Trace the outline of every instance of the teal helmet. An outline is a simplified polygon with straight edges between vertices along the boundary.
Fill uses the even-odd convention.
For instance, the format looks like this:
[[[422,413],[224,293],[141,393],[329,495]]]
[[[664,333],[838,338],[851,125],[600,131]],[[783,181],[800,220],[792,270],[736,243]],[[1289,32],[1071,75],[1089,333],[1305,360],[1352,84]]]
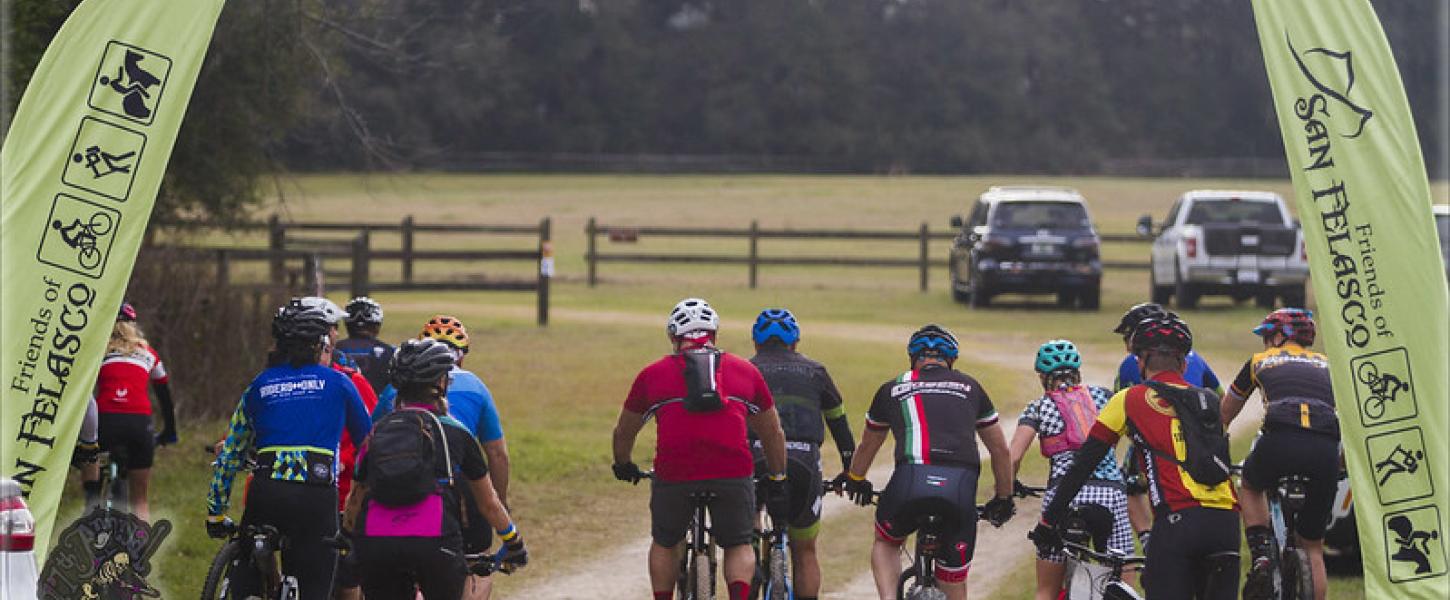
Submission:
[[[1065,368],[1080,369],[1082,364],[1082,358],[1077,348],[1071,341],[1061,339],[1049,341],[1041,345],[1037,352],[1034,365],[1036,371],[1044,374]]]

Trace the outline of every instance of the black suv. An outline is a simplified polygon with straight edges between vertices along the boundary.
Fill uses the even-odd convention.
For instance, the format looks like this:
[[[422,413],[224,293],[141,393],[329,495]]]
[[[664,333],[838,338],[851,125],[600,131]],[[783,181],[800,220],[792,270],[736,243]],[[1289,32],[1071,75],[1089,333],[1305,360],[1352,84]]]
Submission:
[[[949,257],[953,298],[976,307],[987,306],[995,294],[1007,292],[1030,293],[1056,293],[1058,306],[1071,307],[1075,302],[1084,309],[1098,309],[1100,302],[1101,267],[1098,236],[1089,218],[1083,197],[1073,189],[1049,187],[992,187],[979,196],[965,224],[959,215],[951,219],[952,227],[959,230]]]

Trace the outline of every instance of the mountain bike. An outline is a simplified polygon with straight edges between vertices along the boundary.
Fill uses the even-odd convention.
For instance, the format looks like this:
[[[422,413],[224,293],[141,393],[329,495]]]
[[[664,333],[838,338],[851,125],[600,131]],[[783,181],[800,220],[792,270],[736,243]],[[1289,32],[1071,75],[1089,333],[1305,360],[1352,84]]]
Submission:
[[[1265,491],[1268,502],[1271,529],[1274,535],[1274,551],[1271,556],[1272,587],[1267,598],[1252,598],[1245,589],[1245,600],[1312,600],[1314,593],[1311,567],[1307,553],[1299,545],[1295,531],[1296,519],[1306,500],[1308,479],[1299,474],[1288,474],[1280,477],[1273,488]],[[1241,475],[1242,463],[1233,466],[1233,472]]]
[[[794,598],[792,579],[789,569],[791,565],[788,530],[788,524],[777,522],[767,514],[766,518],[766,529],[759,533],[757,552],[757,577],[751,597],[766,600],[790,600]]]
[[[97,507],[104,510],[125,510],[128,504],[129,496],[129,482],[126,469],[124,465],[128,462],[126,453],[120,449],[113,451],[103,451],[96,454],[99,471],[100,497]]]
[[[702,491],[688,494],[692,504],[692,517],[684,539],[685,551],[680,562],[677,580],[677,595],[680,600],[714,600],[716,592],[716,574],[718,567],[714,541],[712,536],[707,513],[708,505],[718,497],[714,492]],[[654,479],[654,473],[650,471],[642,474],[645,479]]]
[[[1071,541],[1063,540],[1063,549],[1071,557],[1067,567],[1065,600],[1143,600],[1133,588],[1124,582],[1122,576],[1127,568],[1141,566],[1146,562],[1144,557],[1113,551],[1099,552],[1086,545]]]
[[[283,573],[280,564],[280,553],[288,546],[288,539],[270,525],[247,525],[243,527],[232,525],[227,533],[227,540],[215,556],[205,578],[200,598],[204,600],[220,600],[233,598],[229,589],[234,575],[245,570],[253,570],[259,575],[262,586],[262,598],[269,600],[298,600],[298,583],[296,578]]]

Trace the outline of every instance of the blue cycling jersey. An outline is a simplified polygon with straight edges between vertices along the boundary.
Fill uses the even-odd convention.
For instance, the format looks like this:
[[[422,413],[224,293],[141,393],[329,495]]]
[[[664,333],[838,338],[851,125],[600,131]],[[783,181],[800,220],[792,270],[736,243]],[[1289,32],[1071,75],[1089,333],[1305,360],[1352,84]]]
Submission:
[[[502,439],[504,436],[499,415],[490,392],[484,383],[475,374],[455,366],[450,373],[450,383],[447,395],[449,414],[455,418],[480,442],[490,442]],[[374,420],[395,409],[395,393],[386,398],[381,397],[373,412]]]
[[[357,389],[346,375],[321,365],[309,365],[298,368],[284,365],[269,368],[257,376],[244,393],[232,417],[227,438],[219,455],[208,498],[209,515],[226,512],[232,480],[244,456],[251,450],[275,453],[270,469],[270,476],[275,480],[306,481],[307,453],[335,456],[344,426],[355,441],[364,439],[371,428],[371,420]]]
[[[1183,377],[1188,383],[1212,390],[1222,395],[1221,383],[1206,361],[1195,351],[1190,351],[1187,357],[1187,365]],[[1121,363],[1115,385],[1115,390],[1120,390],[1143,382],[1136,355],[1128,354]]]

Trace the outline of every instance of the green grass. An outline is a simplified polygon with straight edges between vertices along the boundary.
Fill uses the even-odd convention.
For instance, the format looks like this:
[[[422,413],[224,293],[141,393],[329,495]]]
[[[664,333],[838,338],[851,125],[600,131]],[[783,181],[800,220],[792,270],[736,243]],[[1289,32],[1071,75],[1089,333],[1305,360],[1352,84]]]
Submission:
[[[645,490],[616,483],[610,475],[609,432],[636,370],[668,350],[663,331],[664,314],[682,296],[706,296],[725,317],[721,343],[728,350],[749,355],[748,323],[764,306],[789,306],[803,322],[802,350],[827,365],[837,381],[858,434],[862,413],[877,385],[904,367],[903,342],[914,328],[930,320],[951,327],[964,342],[960,367],[980,379],[1003,414],[1014,414],[1038,393],[1030,363],[1035,345],[1052,338],[1071,338],[1084,350],[1090,383],[1108,385],[1122,353],[1121,341],[1110,332],[1123,308],[1142,300],[1147,290],[1146,272],[1111,271],[1105,276],[1102,312],[1051,311],[1049,299],[1005,296],[1001,307],[972,311],[950,300],[942,270],[933,271],[930,293],[917,292],[915,270],[765,267],[759,289],[747,289],[745,267],[711,267],[604,265],[602,285],[592,289],[583,284],[584,223],[592,215],[607,223],[744,226],[756,218],[765,226],[913,229],[927,221],[938,231],[988,184],[1035,181],[1076,187],[1086,195],[1101,231],[1128,232],[1139,213],[1161,216],[1179,192],[1198,187],[1269,189],[1287,194],[1287,182],[1110,179],[1106,178],[757,176],[448,175],[367,176],[337,175],[285,179],[285,197],[272,206],[297,219],[392,221],[413,213],[420,222],[531,223],[551,215],[560,276],[554,281],[552,326],[534,327],[531,293],[377,293],[387,312],[385,339],[409,338],[434,313],[452,313],[469,324],[474,349],[465,365],[486,380],[499,402],[513,461],[512,505],[535,558],[528,570],[500,581],[503,596],[532,581],[565,571],[622,542],[640,539],[648,530]],[[183,446],[159,452],[153,491],[153,515],[171,519],[176,529],[159,559],[157,580],[166,597],[195,594],[216,543],[206,539],[200,525],[209,470],[196,444],[221,437],[223,423],[186,423]],[[1185,315],[1194,327],[1199,349],[1226,382],[1258,344],[1248,331],[1263,311],[1211,298]],[[827,521],[822,543],[828,588],[866,568],[870,511],[853,510]],[[794,243],[766,241],[761,252],[915,253],[914,244]],[[607,245],[603,251],[744,252],[744,243],[645,239],[636,246]],[[419,247],[530,246],[528,239],[464,238],[449,241],[423,240]],[[527,276],[532,266],[463,265],[469,271]],[[1024,480],[1041,481],[1046,465],[1034,450],[1023,464]],[[1333,584],[1331,598],[1358,598],[1359,578]],[[1022,584],[1002,590],[1005,598],[1028,588],[1032,571],[1030,558],[1017,569]],[[445,264],[420,264],[419,278],[454,277]],[[652,426],[636,445],[635,457],[643,462],[652,454]],[[262,243],[257,237],[206,235],[207,243]],[[1128,260],[1147,251],[1145,246],[1122,245],[1109,251]],[[72,486],[62,520],[75,513],[79,486]],[[373,277],[392,277],[388,266],[377,264]],[[261,269],[236,264],[233,272],[261,274]],[[397,243],[383,235],[374,237],[380,247]],[[944,241],[931,248],[934,255],[945,256]],[[834,469],[834,452],[827,452],[826,470]],[[345,289],[331,295],[344,301]]]

